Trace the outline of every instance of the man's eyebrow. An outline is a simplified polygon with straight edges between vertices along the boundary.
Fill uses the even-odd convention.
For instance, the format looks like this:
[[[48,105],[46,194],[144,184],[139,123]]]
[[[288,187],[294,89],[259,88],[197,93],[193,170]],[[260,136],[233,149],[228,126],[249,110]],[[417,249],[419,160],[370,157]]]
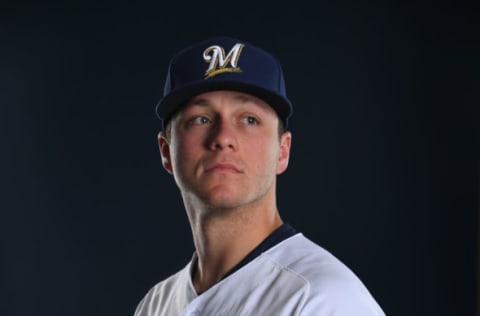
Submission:
[[[187,102],[187,105],[192,105],[205,106],[210,105],[210,101],[206,99],[202,98],[194,98]]]

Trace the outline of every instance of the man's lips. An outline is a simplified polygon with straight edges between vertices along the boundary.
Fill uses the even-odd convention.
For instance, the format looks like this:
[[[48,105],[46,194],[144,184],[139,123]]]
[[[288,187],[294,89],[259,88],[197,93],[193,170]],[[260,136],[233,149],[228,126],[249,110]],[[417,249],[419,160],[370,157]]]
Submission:
[[[209,165],[205,168],[205,172],[207,173],[214,172],[223,172],[240,173],[242,172],[240,168],[233,164],[227,163],[216,163]]]

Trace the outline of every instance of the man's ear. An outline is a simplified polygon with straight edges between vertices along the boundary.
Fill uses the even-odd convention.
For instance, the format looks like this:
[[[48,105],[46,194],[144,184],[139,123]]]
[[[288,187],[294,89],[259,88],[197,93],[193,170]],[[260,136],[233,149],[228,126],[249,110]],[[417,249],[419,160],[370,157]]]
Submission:
[[[171,162],[170,149],[170,145],[168,140],[163,132],[159,132],[158,135],[158,143],[163,166],[165,170],[171,174],[173,174],[173,171]]]
[[[282,173],[286,170],[288,166],[290,153],[291,143],[292,137],[291,132],[287,131],[282,134],[280,141],[280,150],[279,157],[277,165],[277,175],[281,174]]]

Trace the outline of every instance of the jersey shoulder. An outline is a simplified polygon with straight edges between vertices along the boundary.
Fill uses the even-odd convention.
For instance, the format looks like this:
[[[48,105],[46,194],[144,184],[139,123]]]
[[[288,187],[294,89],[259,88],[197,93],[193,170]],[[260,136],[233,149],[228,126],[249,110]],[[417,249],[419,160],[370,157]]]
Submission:
[[[283,268],[303,281],[307,290],[302,310],[306,315],[335,313],[335,315],[384,315],[384,313],[364,284],[351,269],[331,253],[302,234],[297,234],[274,247],[264,254]]]
[[[186,267],[176,273],[161,281],[152,287],[143,298],[137,306],[134,315],[139,316],[167,315],[175,312],[170,309],[181,311],[196,294],[194,292],[191,288],[189,275],[190,267],[190,262]]]

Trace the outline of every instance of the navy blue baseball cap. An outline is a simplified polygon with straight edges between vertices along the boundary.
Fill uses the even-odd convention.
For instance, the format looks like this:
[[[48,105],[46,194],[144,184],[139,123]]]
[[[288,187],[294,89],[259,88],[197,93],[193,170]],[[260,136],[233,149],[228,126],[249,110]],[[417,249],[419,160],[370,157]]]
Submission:
[[[201,93],[219,90],[229,90],[247,93],[255,96],[263,100],[275,110],[286,128],[288,127],[288,119],[292,114],[292,104],[287,97],[284,77],[281,66],[277,58],[270,53],[241,40],[223,36],[211,38],[179,51],[170,61],[166,80],[163,95],[156,107],[157,116],[162,120],[163,127],[174,114],[193,97]]]

